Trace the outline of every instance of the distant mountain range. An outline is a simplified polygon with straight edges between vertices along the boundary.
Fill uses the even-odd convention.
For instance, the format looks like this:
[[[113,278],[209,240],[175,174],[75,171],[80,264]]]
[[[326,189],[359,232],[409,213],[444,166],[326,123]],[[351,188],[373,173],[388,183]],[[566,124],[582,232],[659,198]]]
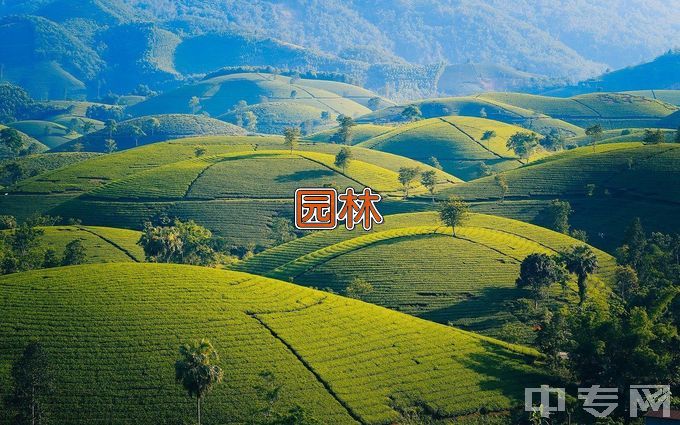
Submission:
[[[673,42],[680,39],[679,14],[668,2],[632,0],[624,4],[616,0],[569,2],[565,0],[542,0],[521,4],[489,0],[484,2],[461,0],[386,1],[276,0],[28,0],[0,1],[0,77],[22,85],[36,98],[99,97],[107,92],[130,93],[142,84],[154,90],[165,90],[224,67],[245,66],[270,66],[281,69],[345,74],[350,80],[394,99],[464,94],[485,90],[520,90],[537,91],[594,77],[609,68],[618,68],[650,59],[673,46]],[[627,74],[610,73],[611,80],[626,80]]]

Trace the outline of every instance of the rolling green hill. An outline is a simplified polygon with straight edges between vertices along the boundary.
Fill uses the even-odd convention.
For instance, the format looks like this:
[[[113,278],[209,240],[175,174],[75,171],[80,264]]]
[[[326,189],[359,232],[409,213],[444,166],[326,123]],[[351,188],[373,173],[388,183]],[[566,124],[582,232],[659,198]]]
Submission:
[[[626,93],[637,96],[643,96],[649,98],[656,99],[666,103],[680,107],[680,89],[676,90],[644,90],[628,91],[624,93]]]
[[[522,163],[515,153],[507,149],[505,145],[509,137],[518,132],[527,131],[519,127],[487,119],[468,117],[451,116],[428,119],[396,127],[389,132],[377,136],[359,144],[359,146],[391,153],[411,158],[426,163],[433,155],[443,166],[444,170],[465,180],[477,178],[482,173],[481,164],[486,164],[493,170],[503,170],[519,167]],[[497,134],[487,140],[482,140],[485,131],[493,131]]]
[[[387,196],[391,194],[402,196],[396,171],[362,161],[360,152],[344,171],[333,165],[334,154],[308,151],[295,151],[292,155],[286,150],[264,150],[259,147],[257,151],[243,151],[173,163],[131,175],[84,194],[53,209],[53,213],[65,217],[76,217],[82,219],[84,223],[120,227],[137,228],[153,215],[162,212],[184,219],[192,219],[210,229],[230,243],[244,245],[251,242],[262,245],[270,245],[274,237],[269,227],[275,217],[292,218],[294,191],[300,187],[320,187],[331,184],[341,190],[351,186],[357,188],[369,186]],[[444,174],[440,174],[440,188],[451,187]],[[425,189],[417,184],[413,193],[424,193]],[[374,158],[369,150],[364,159]],[[327,150],[336,145],[324,145]]]
[[[477,96],[490,101],[532,110],[585,128],[590,125],[598,123],[605,128],[646,127],[654,127],[660,119],[678,110],[675,106],[653,99],[622,93],[594,93],[581,95],[570,98],[562,98],[515,93],[488,93]]]
[[[538,161],[521,168],[504,172],[508,185],[508,191],[504,202],[500,202],[500,191],[493,177],[486,177],[443,191],[440,196],[458,195],[474,203],[477,210],[547,226],[550,220],[547,211],[549,201],[556,198],[568,200],[571,204],[573,211],[570,221],[573,228],[587,230],[590,244],[609,250],[619,246],[625,229],[635,217],[639,217],[648,231],[678,232],[677,210],[680,203],[680,145],[674,144],[648,145],[644,146],[638,143],[615,143],[579,148]]]
[[[576,125],[527,109],[484,98],[471,97],[455,97],[428,99],[411,103],[418,106],[422,113],[423,118],[433,118],[453,115],[485,118],[519,126],[544,134],[548,134],[553,130],[557,130],[566,137],[584,135],[584,130]],[[402,112],[407,105],[391,106],[360,117],[356,122],[363,123],[382,123],[403,121]]]
[[[143,250],[137,243],[141,235],[140,232],[130,230],[91,226],[47,226],[38,228],[45,232],[38,239],[42,247],[54,249],[58,256],[62,255],[67,244],[76,239],[80,240],[85,250],[85,264],[117,262],[142,262],[145,258]]]
[[[47,153],[30,155],[10,160],[0,160],[0,170],[10,162],[16,162],[20,164],[25,171],[25,178],[36,176],[45,172],[73,164],[98,156],[97,153],[71,152],[65,153]],[[0,172],[0,185],[5,186],[9,184],[6,176]]]
[[[372,138],[393,130],[393,126],[387,126],[368,124],[358,124],[352,128],[352,145],[358,144]],[[333,129],[322,131],[305,137],[305,139],[312,142],[329,143],[333,143],[332,138],[337,133],[337,128],[333,128]]]
[[[524,321],[518,313],[517,299],[528,296],[524,290],[516,289],[515,280],[519,273],[519,265],[526,255],[537,252],[551,253],[582,243],[567,236],[525,223],[498,217],[474,214],[466,225],[458,230],[454,239],[450,230],[441,224],[436,213],[386,215],[384,224],[369,232],[349,232],[344,229],[318,233],[275,247],[234,266],[238,270],[265,275],[307,286],[327,287],[341,293],[353,279],[360,277],[372,284],[376,290],[365,297],[366,301],[441,323],[452,323],[456,326],[508,340],[516,339],[525,343],[533,340],[531,323]],[[615,265],[613,258],[601,251],[597,251],[601,267],[599,278],[609,278]],[[573,286],[566,295],[556,288],[552,294],[563,302],[574,302],[575,292]],[[598,288],[597,278],[590,282]],[[592,290],[596,297],[601,288]]]
[[[198,97],[200,101],[199,110],[210,114],[210,116],[217,117],[234,111],[240,101],[244,101],[249,105],[257,104],[263,111],[258,117],[258,126],[266,115],[268,101],[275,105],[273,116],[286,112],[275,106],[281,104],[287,104],[318,112],[315,118],[319,119],[322,110],[330,113],[357,116],[371,111],[369,109],[350,99],[329,91],[299,84],[291,78],[273,74],[243,73],[218,76],[187,85],[132,106],[128,111],[136,116],[167,113],[185,113],[191,110],[189,102],[192,97]],[[299,124],[298,111],[292,110],[290,122]],[[305,120],[310,118],[305,116]]]
[[[37,140],[51,149],[55,148],[75,139],[81,136],[80,134],[70,132],[68,128],[63,125],[51,121],[31,120],[26,121],[17,121],[8,125],[24,133]]]
[[[196,136],[241,136],[247,134],[244,129],[222,121],[202,116],[183,114],[169,114],[167,115],[157,115],[135,118],[118,123],[115,131],[111,134],[110,130],[105,128],[58,147],[57,151],[67,151],[73,149],[73,144],[81,143],[86,151],[97,152],[106,152],[105,141],[110,138],[114,139],[119,150],[127,149],[138,146],[174,139]],[[137,137],[133,131],[135,127],[143,131]]]
[[[183,139],[154,144],[95,158],[27,179],[8,189],[9,195],[0,197],[0,207],[9,214],[22,218],[37,212],[83,219],[84,223],[117,227],[138,228],[153,215],[163,211],[172,216],[194,220],[236,243],[254,242],[264,244],[271,244],[270,222],[276,216],[292,217],[292,194],[299,184],[321,185],[325,182],[340,185],[350,182],[355,187],[367,183],[377,190],[398,191],[397,172],[403,166],[433,169],[410,159],[358,147],[352,148],[355,160],[346,170],[347,177],[332,165],[334,156],[342,147],[334,144],[300,144],[305,157],[290,157],[280,137],[233,137],[213,136]],[[438,190],[442,190],[461,181],[455,177],[437,170]],[[207,151],[203,157],[195,158],[196,147],[202,147]],[[224,155],[216,161],[233,159],[221,164],[212,164],[214,155]],[[193,185],[192,180],[208,165],[212,165]],[[190,184],[193,190],[187,200],[187,188]],[[144,183],[125,187],[131,181]],[[416,188],[415,192],[423,192],[424,188]]]
[[[272,372],[282,389],[274,409],[284,412],[294,404],[300,404],[311,418],[336,424],[382,424],[400,420],[393,403],[420,404],[444,418],[472,414],[480,410],[502,411],[522,404],[524,387],[549,380],[526,362],[537,355],[535,351],[422,320],[368,304],[266,278],[241,273],[186,266],[126,263],[41,270],[0,278],[2,291],[0,325],[1,363],[6,365],[18,355],[28,341],[39,340],[52,359],[56,376],[54,421],[86,424],[102,417],[139,423],[175,421],[192,417],[196,404],[175,384],[173,364],[180,344],[208,337],[220,354],[219,364],[225,369],[225,378],[204,401],[205,423],[231,423],[248,421],[265,405],[256,392],[262,372]],[[0,394],[5,396],[9,370],[0,368]]]

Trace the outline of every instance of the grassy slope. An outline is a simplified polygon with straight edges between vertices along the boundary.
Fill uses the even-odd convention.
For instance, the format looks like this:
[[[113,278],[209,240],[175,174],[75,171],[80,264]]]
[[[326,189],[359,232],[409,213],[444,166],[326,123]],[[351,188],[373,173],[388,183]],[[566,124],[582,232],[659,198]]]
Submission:
[[[180,343],[209,337],[220,354],[226,377],[205,400],[204,416],[206,423],[243,422],[263,406],[254,389],[263,383],[257,375],[270,370],[283,387],[277,409],[284,410],[296,402],[317,419],[337,424],[354,423],[354,418],[368,424],[388,423],[398,418],[390,403],[390,397],[412,398],[445,415],[472,413],[483,407],[493,411],[520,405],[524,386],[546,380],[516,352],[534,353],[526,348],[512,346],[352,300],[253,275],[186,266],[131,263],[75,267],[38,271],[0,278],[1,297],[0,356],[0,392],[6,391],[10,362],[28,341],[39,339],[53,359],[57,380],[54,419],[58,422],[87,423],[102,417],[139,423],[176,421],[191,418],[195,404],[174,382],[173,366]]]
[[[524,167],[504,173],[509,186],[505,203],[498,203],[500,192],[492,177],[483,178],[442,192],[441,196],[456,195],[477,203],[478,210],[544,225],[548,225],[548,218],[545,212],[549,200],[557,198],[569,200],[574,211],[571,219],[572,227],[587,230],[592,244],[611,250],[619,244],[624,230],[634,217],[640,217],[648,230],[675,232],[679,230],[676,218],[680,197],[680,167],[680,145],[670,144],[642,146],[638,143],[616,143],[580,148],[547,158]],[[595,185],[593,195],[589,197],[586,185]]]
[[[352,145],[356,145],[369,139],[393,130],[394,127],[369,124],[360,124],[352,128]],[[332,129],[323,131],[305,137],[306,140],[318,143],[331,143],[331,139],[337,131],[337,127]]]
[[[293,193],[299,187],[318,187],[330,182],[342,189],[348,186],[359,188],[368,185],[384,193],[398,191],[397,172],[358,160],[351,162],[344,174],[333,165],[333,156],[325,153],[295,151],[292,156],[286,151],[259,151],[244,152],[175,163],[145,171],[114,182],[64,204],[54,211],[62,216],[82,218],[85,223],[123,227],[139,228],[143,221],[158,212],[165,211],[170,215],[187,219],[192,218],[234,243],[243,244],[249,242],[271,244],[270,224],[276,216],[292,217]]]
[[[639,90],[635,91],[630,91],[624,92],[636,96],[643,96],[649,98],[656,99],[661,101],[667,103],[680,107],[680,90]]]
[[[556,129],[566,136],[578,136],[584,134],[584,129],[564,121],[547,116],[531,110],[479,97],[448,97],[431,99],[414,102],[420,109],[424,118],[442,117],[452,115],[486,118],[510,124],[521,126],[547,135],[552,129]],[[371,123],[398,122],[402,120],[401,113],[405,106],[398,106],[385,108],[363,116],[357,120],[361,123]]]
[[[41,228],[45,233],[39,238],[44,246],[54,249],[59,256],[63,254],[64,249],[69,242],[77,239],[81,240],[86,253],[85,263],[90,263],[144,261],[144,254],[142,248],[136,244],[140,237],[140,232],[130,230],[91,226],[50,226]]]
[[[11,194],[0,198],[0,205],[9,213],[22,217],[34,212],[57,214],[63,217],[81,217],[85,223],[117,227],[139,228],[144,221],[161,210],[185,219],[193,218],[220,234],[228,236],[239,242],[252,241],[259,243],[271,243],[271,237],[268,226],[276,215],[292,216],[292,187],[301,183],[318,184],[330,180],[339,184],[346,181],[332,166],[332,158],[342,146],[329,144],[301,144],[300,149],[310,153],[303,168],[276,176],[267,169],[250,179],[241,178],[226,180],[212,173],[222,183],[209,185],[213,189],[200,195],[200,203],[183,199],[188,186],[197,174],[191,171],[173,191],[148,195],[138,188],[122,188],[124,197],[137,199],[98,200],[81,198],[76,200],[72,198],[110,183],[121,187],[117,181],[165,165],[193,159],[195,146],[205,146],[207,153],[203,160],[212,155],[279,148],[277,155],[287,155],[280,137],[200,137],[150,145],[93,159],[25,180],[11,190]],[[377,151],[356,147],[352,149],[356,160],[347,170],[351,178],[390,191],[396,190],[396,173],[401,166],[419,166],[424,169],[432,168],[409,159]],[[170,166],[161,171],[166,176],[156,181],[148,180],[147,188],[159,187],[155,191],[167,191],[180,175]],[[439,191],[461,181],[451,175],[438,171]],[[254,199],[254,184],[269,193],[266,200]],[[231,175],[232,171],[224,167],[220,176]],[[261,183],[261,175],[266,177],[267,185]],[[316,170],[317,175],[309,174],[309,170]],[[358,187],[359,183],[353,181],[353,186]]]
[[[183,114],[169,114],[140,117],[124,121],[117,124],[117,130],[112,134],[112,138],[116,143],[118,150],[128,149],[136,146],[136,144],[140,146],[156,142],[195,136],[209,136],[213,135],[234,136],[243,136],[247,133],[244,129],[222,121],[207,117]],[[71,150],[74,143],[82,143],[85,151],[100,152],[107,152],[105,142],[110,136],[109,131],[104,128],[73,141],[59,146],[56,150]],[[144,132],[136,141],[131,131],[136,125]],[[150,120],[155,118],[158,122],[158,128],[150,128]]]
[[[75,139],[79,137],[80,135],[76,133],[71,133],[65,126],[51,121],[30,120],[28,121],[20,121],[9,124],[11,127],[26,134],[42,143],[50,148],[54,148]]]
[[[362,277],[374,285],[375,291],[365,299],[370,302],[442,323],[451,322],[455,325],[504,339],[519,338],[523,343],[532,340],[530,325],[512,314],[514,300],[528,296],[526,291],[516,289],[514,283],[519,271],[519,264],[526,255],[536,252],[550,253],[581,243],[567,236],[525,223],[498,217],[474,214],[464,228],[458,229],[456,238],[451,238],[451,229],[442,226],[434,212],[385,216],[385,224],[370,232],[349,232],[343,229],[317,233],[274,248],[236,265],[236,269],[266,275],[308,286],[327,286],[336,291],[342,291],[356,277]],[[614,265],[612,257],[597,250],[601,266],[600,278],[610,276]],[[572,287],[565,299],[573,303],[576,289]],[[554,295],[565,296],[555,289]]]
[[[571,98],[561,98],[515,93],[486,93],[478,96],[481,98],[492,101],[528,109],[584,127],[598,122],[605,128],[645,127],[654,126],[658,120],[676,111],[677,107],[658,100],[649,98],[622,93],[594,93],[576,96]]]
[[[14,160],[6,160],[0,161],[0,169],[7,163],[12,162],[16,162],[20,164],[25,168],[27,176],[34,176],[49,171],[77,163],[98,156],[96,153],[82,152],[76,153],[72,151],[67,153],[49,153],[37,154],[21,157]],[[0,185],[5,182],[0,181]]]
[[[131,107],[130,112],[135,116],[165,113],[185,113],[189,111],[189,101],[193,95],[201,98],[201,110],[208,112],[212,116],[219,116],[226,113],[235,106],[240,100],[244,100],[250,105],[262,102],[263,97],[272,102],[288,102],[297,103],[336,113],[342,113],[348,115],[359,115],[370,111],[365,107],[334,93],[321,89],[292,84],[289,77],[268,74],[250,73],[245,73],[216,77],[185,86],[170,92],[147,100]],[[291,93],[294,89],[297,93],[297,98],[291,99]]]
[[[438,159],[446,171],[467,180],[479,177],[481,172],[480,164],[485,163],[493,170],[497,171],[519,167],[521,163],[516,155],[505,147],[507,139],[518,131],[527,131],[519,127],[496,121],[479,118],[451,116],[419,121],[397,127],[391,131],[363,142],[359,146],[387,152],[426,162],[433,156]],[[485,131],[496,131],[496,136],[488,140],[481,140]]]

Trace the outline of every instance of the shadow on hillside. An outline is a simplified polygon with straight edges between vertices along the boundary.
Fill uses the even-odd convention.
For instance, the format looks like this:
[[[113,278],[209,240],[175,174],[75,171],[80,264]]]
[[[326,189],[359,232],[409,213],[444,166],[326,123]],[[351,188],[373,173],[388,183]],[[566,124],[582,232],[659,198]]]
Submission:
[[[334,171],[328,170],[304,170],[302,171],[297,171],[290,174],[277,176],[275,179],[276,182],[293,182],[318,179],[326,177],[331,177],[335,175]]]
[[[513,313],[508,310],[512,308],[513,301],[524,296],[524,292],[515,288],[507,287],[489,287],[476,294],[470,294],[469,298],[454,303],[446,307],[430,311],[421,315],[422,318],[442,323],[455,322],[457,326],[476,331],[482,331],[487,329],[500,327],[508,321],[498,317],[493,317],[500,312],[504,312]],[[470,322],[469,326],[463,325]]]
[[[501,394],[510,399],[512,404],[517,407],[523,405],[525,388],[536,388],[543,384],[550,385],[556,381],[547,374],[541,371],[539,366],[531,366],[532,357],[512,352],[487,342],[481,342],[487,352],[470,354],[459,360],[464,367],[476,372],[483,377],[479,383],[480,390]]]

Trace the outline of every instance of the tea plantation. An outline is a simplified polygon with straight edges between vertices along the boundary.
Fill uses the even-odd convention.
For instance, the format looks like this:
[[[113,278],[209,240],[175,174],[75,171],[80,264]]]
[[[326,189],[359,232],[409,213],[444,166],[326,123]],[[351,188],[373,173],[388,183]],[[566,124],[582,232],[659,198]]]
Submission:
[[[59,423],[100,423],[115,418],[116,423],[172,423],[193,417],[195,404],[174,381],[174,362],[179,344],[208,337],[221,355],[219,365],[225,370],[225,381],[216,387],[204,401],[203,417],[206,423],[235,423],[258,417],[266,402],[255,389],[265,384],[259,375],[271,371],[281,389],[274,409],[281,412],[298,403],[316,420],[337,424],[382,424],[400,420],[393,403],[419,403],[439,416],[451,418],[484,410],[501,412],[522,404],[524,387],[550,381],[526,361],[539,355],[531,349],[504,343],[360,302],[270,279],[242,273],[186,266],[127,263],[81,266],[35,271],[1,278],[0,323],[0,395],[5,395],[10,363],[28,341],[40,340],[55,364],[56,383],[54,399],[62,408],[54,411],[53,420]]]
[[[508,190],[503,203],[499,187],[493,177],[486,177],[442,192],[441,196],[458,195],[474,203],[478,211],[500,215],[548,226],[551,220],[546,210],[550,201],[557,198],[570,201],[573,211],[571,223],[573,228],[586,230],[592,245],[611,250],[619,245],[625,229],[635,217],[639,217],[648,231],[676,232],[680,229],[675,218],[680,204],[680,176],[677,165],[680,160],[680,145],[672,144],[648,145],[618,143],[584,147],[549,157],[521,168],[503,173],[508,184]]]
[[[466,180],[480,177],[482,163],[487,165],[489,169],[499,171],[519,167],[523,162],[511,151],[506,148],[506,142],[514,134],[525,130],[519,127],[496,121],[479,118],[450,116],[424,120],[400,126],[387,133],[379,135],[359,144],[359,146],[392,153],[425,162],[434,156],[440,162],[444,170]],[[493,132],[493,135],[485,137],[485,132]]]
[[[364,297],[367,301],[441,323],[449,323],[503,339],[515,338],[523,342],[531,341],[530,323],[522,323],[521,318],[514,315],[513,301],[530,295],[514,287],[520,263],[528,254],[540,252],[550,253],[583,243],[565,235],[525,223],[492,216],[474,214],[465,226],[457,230],[457,237],[452,237],[451,229],[442,226],[434,212],[385,216],[385,224],[370,232],[348,232],[342,229],[314,234],[271,249],[234,266],[236,269],[270,276],[308,286],[322,286],[341,293],[354,278],[362,277],[374,286],[374,292]],[[599,274],[591,279],[593,297],[606,288],[602,285],[612,276],[614,259],[603,251],[596,251],[600,264]],[[566,294],[554,287],[553,295],[562,302],[575,302],[575,290],[573,286]]]
[[[123,229],[89,226],[47,226],[38,228],[44,233],[38,239],[41,246],[55,250],[58,257],[62,254],[67,244],[74,240],[80,240],[85,251],[85,263],[120,262],[144,262],[144,252],[137,242],[140,238],[140,232]]]

